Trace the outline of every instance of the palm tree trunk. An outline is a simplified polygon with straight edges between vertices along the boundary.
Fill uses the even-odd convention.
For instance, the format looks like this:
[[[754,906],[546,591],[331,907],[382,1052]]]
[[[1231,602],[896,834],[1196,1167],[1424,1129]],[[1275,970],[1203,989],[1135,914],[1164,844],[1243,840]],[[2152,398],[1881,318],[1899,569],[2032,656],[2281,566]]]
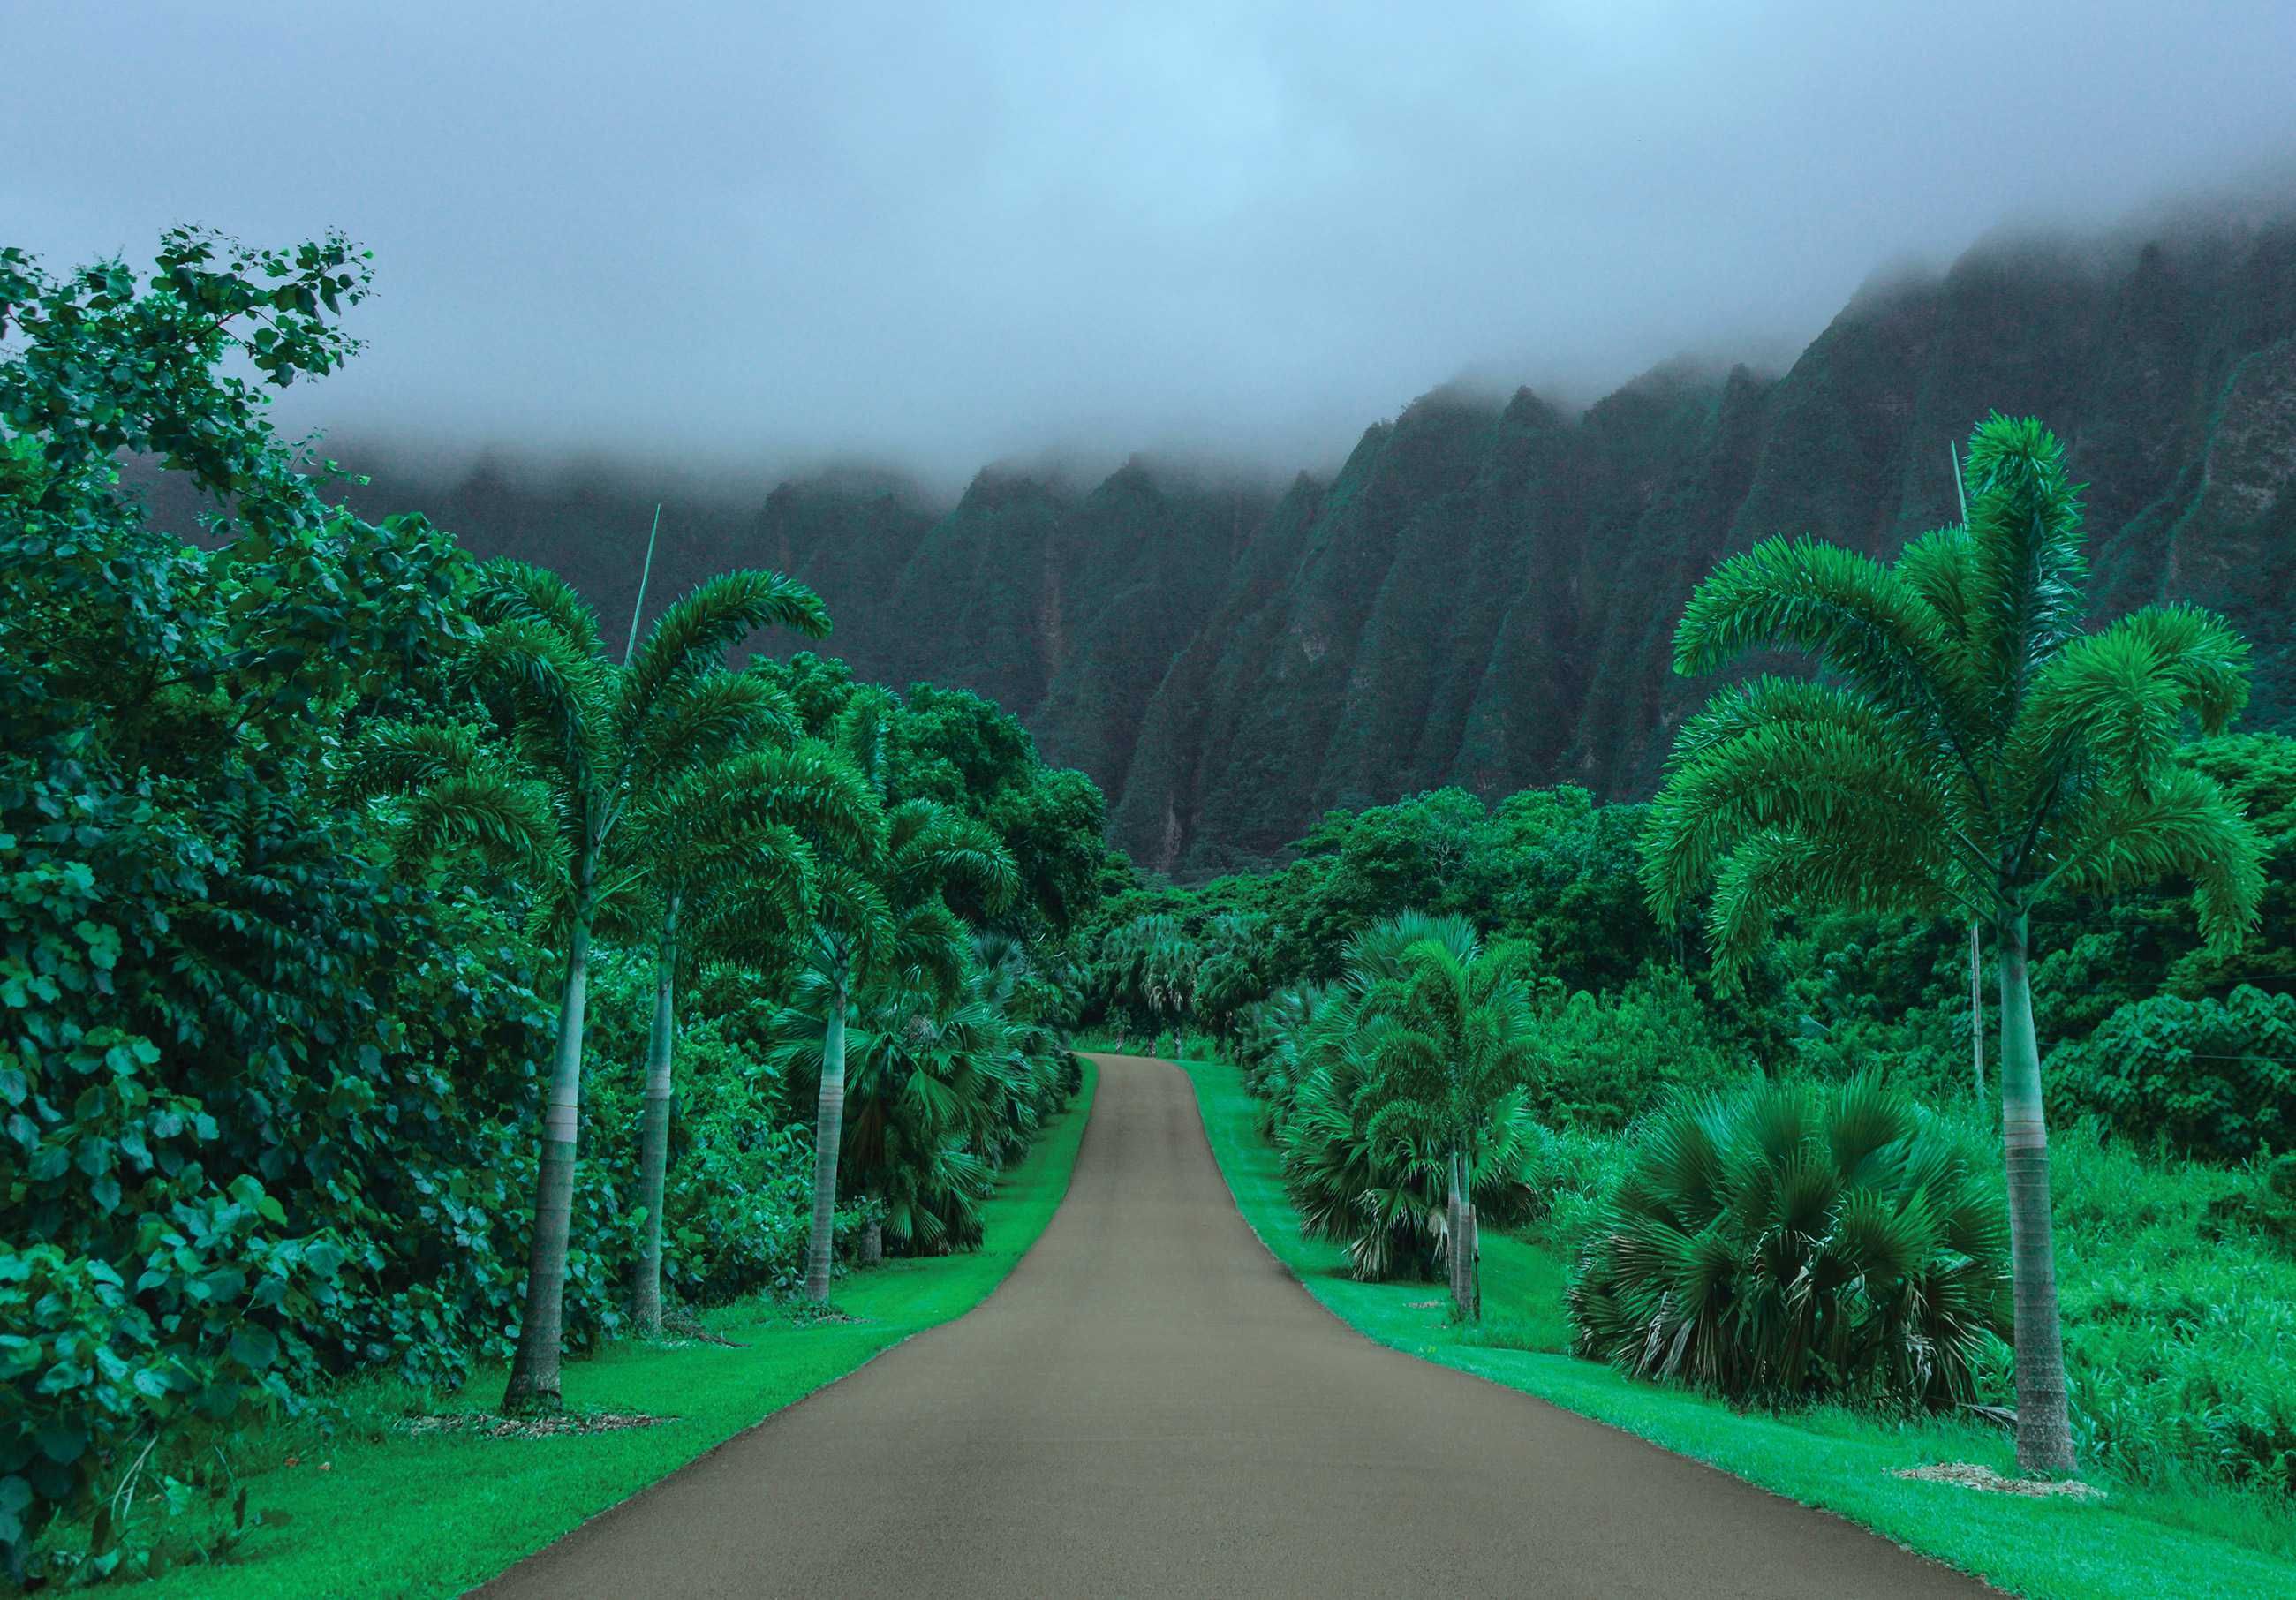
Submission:
[[[557,1409],[562,1406],[561,1348],[581,1079],[594,852],[586,853],[577,886],[577,902],[562,994],[561,1013],[553,1070],[544,1114],[536,1212],[518,1347],[504,1397],[504,1409]]]
[[[1999,1070],[2012,1246],[2018,1461],[2029,1472],[2069,1473],[2074,1468],[2054,1268],[2046,1132],[2028,969],[2027,918],[2020,914],[2003,919],[1997,930],[2001,1022]]]
[[[641,1146],[641,1202],[646,1213],[633,1293],[634,1315],[642,1332],[653,1336],[660,1333],[663,1211],[668,1142],[672,1103],[675,1018],[675,977],[679,898],[672,895],[666,914],[658,960],[655,1003],[646,1062]]]
[[[1449,1285],[1456,1310],[1463,1319],[1470,1315],[1468,1219],[1468,1204],[1462,1182],[1463,1161],[1455,1150],[1449,1157],[1447,1178],[1447,1250]]]
[[[845,1039],[847,996],[841,977],[831,988],[818,1103],[814,1205],[805,1294],[809,1301],[826,1301],[832,1262],[839,1157],[845,1089]]]
[[[1980,972],[1981,967],[1979,919],[1972,916],[1970,926],[1970,955],[1973,1083],[1975,1096],[1980,1106],[1986,1096],[1982,1036],[1983,1022]]]
[[[1459,1211],[1462,1294],[1461,1304],[1464,1319],[1472,1322],[1480,1319],[1479,1241],[1479,1220],[1468,1176],[1468,1165],[1463,1154],[1460,1161],[1461,1173]]]

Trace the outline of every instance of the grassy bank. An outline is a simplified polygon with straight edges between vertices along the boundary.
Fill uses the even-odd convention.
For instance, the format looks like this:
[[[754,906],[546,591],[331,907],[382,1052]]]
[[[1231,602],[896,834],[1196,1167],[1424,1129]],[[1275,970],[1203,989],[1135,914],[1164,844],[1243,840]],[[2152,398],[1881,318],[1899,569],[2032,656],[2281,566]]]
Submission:
[[[696,1340],[620,1343],[565,1369],[569,1410],[584,1414],[641,1414],[668,1418],[659,1425],[555,1437],[494,1439],[464,1431],[410,1435],[394,1418],[393,1396],[380,1385],[352,1398],[351,1413],[364,1420],[328,1439],[310,1427],[277,1429],[275,1465],[247,1481],[250,1509],[262,1520],[224,1563],[180,1569],[135,1589],[140,1600],[425,1600],[460,1594],[783,1407],[849,1373],[906,1338],[964,1314],[984,1300],[1037,1240],[1065,1193],[1097,1079],[1089,1066],[1081,1095],[1005,1178],[986,1210],[986,1245],[976,1253],[890,1262],[839,1282],[833,1303],[853,1321],[797,1321],[770,1301],[748,1301],[706,1315],[703,1325],[731,1346]],[[504,1372],[478,1372],[455,1404],[484,1407],[499,1397]]]
[[[2013,1453],[1997,1431],[1947,1424],[1894,1424],[1830,1408],[1788,1416],[1742,1413],[1688,1391],[1638,1383],[1567,1354],[1561,1260],[1533,1242],[1486,1235],[1483,1284],[1488,1318],[1479,1329],[1453,1329],[1425,1284],[1365,1284],[1349,1280],[1341,1247],[1303,1241],[1271,1146],[1257,1131],[1253,1103],[1234,1068],[1216,1063],[1187,1063],[1211,1147],[1242,1212],[1273,1253],[1337,1317],[1380,1342],[1539,1397],[1717,1466],[1777,1493],[1833,1512],[2013,1592],[2055,1600],[2226,1600],[2296,1592],[2296,1547],[2287,1522],[2255,1502],[2115,1487],[2100,1501],[2025,1498],[1892,1477],[1892,1470],[1960,1460],[2013,1472]]]

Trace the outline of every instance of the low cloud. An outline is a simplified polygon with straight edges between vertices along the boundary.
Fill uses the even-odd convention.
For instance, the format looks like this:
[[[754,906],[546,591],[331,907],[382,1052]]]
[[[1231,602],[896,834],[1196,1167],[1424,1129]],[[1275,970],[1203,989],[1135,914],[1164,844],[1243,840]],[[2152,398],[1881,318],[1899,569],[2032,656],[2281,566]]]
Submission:
[[[1216,3],[1139,8],[987,4],[648,8],[432,4],[105,6],[14,0],[0,232],[60,265],[115,250],[136,258],[169,223],[198,220],[266,242],[340,226],[375,250],[381,291],[354,315],[371,350],[343,374],[288,398],[283,419],[447,456],[493,446],[676,462],[747,480],[828,459],[898,464],[943,490],[990,460],[1162,456],[1328,468],[1365,424],[1455,377],[1588,398],[1669,356],[1783,362],[1883,263],[1941,266],[1991,228],[2097,229],[2170,196],[2234,191],[2296,149],[2296,7],[2264,0],[2171,17],[2150,3],[1662,5],[1644,0],[1472,5],[1408,16],[1388,4]]]

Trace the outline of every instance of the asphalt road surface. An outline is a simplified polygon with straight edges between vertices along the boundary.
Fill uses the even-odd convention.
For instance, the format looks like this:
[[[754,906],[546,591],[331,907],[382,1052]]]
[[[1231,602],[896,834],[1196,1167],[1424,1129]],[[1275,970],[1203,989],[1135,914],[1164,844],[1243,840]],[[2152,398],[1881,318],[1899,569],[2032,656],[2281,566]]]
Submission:
[[[1168,1063],[1103,1056],[1100,1086],[1067,1196],[1039,1242],[990,1299],[965,1317],[911,1340],[577,1530],[479,1591],[491,1600],[694,1600],[739,1597],[1205,1596],[1748,1596],[1836,1600],[1980,1596],[1992,1591],[1852,1526],[1519,1393],[1374,1345],[1327,1314],[1261,1246],[1238,1213],[1210,1152],[1187,1077]]]

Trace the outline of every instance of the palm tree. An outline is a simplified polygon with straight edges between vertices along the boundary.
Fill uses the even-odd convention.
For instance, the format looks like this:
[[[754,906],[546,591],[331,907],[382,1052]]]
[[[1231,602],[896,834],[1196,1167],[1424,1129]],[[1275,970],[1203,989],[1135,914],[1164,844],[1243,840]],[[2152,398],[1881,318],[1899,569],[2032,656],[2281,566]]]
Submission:
[[[813,923],[816,841],[834,841],[849,848],[866,838],[875,806],[860,776],[823,743],[808,741],[791,748],[752,751],[687,770],[650,788],[636,828],[648,874],[648,918],[656,955],[655,996],[644,1072],[639,1175],[640,1202],[644,1218],[632,1288],[633,1317],[650,1335],[660,1329],[663,1210],[673,1095],[677,981],[682,963],[704,955],[732,958],[768,972],[787,966]],[[777,718],[768,736],[788,738],[794,718]]]
[[[1461,951],[1431,936],[1414,941],[1397,955],[1394,975],[1378,978],[1365,995],[1363,1014],[1387,1023],[1372,1049],[1370,1097],[1377,1105],[1363,1130],[1369,1145],[1392,1163],[1438,1155],[1442,1162],[1446,1200],[1446,1242],[1451,1293],[1459,1316],[1471,1320],[1480,1317],[1473,1176],[1500,1149],[1516,1157],[1529,1112],[1526,1086],[1538,1062],[1531,1003],[1521,982],[1519,946]]]
[[[1828,1087],[1759,1079],[1729,1092],[1681,1096],[1651,1115],[1620,1152],[1619,1181],[1610,1186],[1567,1293],[1576,1351],[1640,1377],[1686,1379],[1740,1404],[1857,1400],[1942,1411],[1971,1401],[1983,1355],[2010,1326],[2005,1277],[2007,1224],[1988,1150],[1871,1076]]]
[[[2169,875],[2190,879],[2202,931],[2214,948],[2235,946],[2252,920],[2261,889],[2259,837],[2213,782],[2171,759],[2188,718],[2211,733],[2231,722],[2247,701],[2246,646],[2220,619],[2188,605],[2152,606],[2084,632],[2080,507],[2057,440],[2036,422],[1995,416],[1976,430],[1967,458],[1968,519],[1912,542],[1891,566],[1816,540],[1772,538],[1720,565],[1694,593],[1676,636],[1676,670],[1706,674],[1749,651],[1790,646],[1816,658],[1816,682],[1764,677],[1719,691],[1679,734],[1644,840],[1645,884],[1654,910],[1675,919],[1711,883],[1709,930],[1718,968],[1733,972],[1759,945],[1776,910],[1831,906],[1976,917],[1993,930],[1999,994],[2001,1095],[2011,1225],[2020,1463],[2030,1471],[2070,1471],[2072,1457],[2054,1266],[2046,1138],[2029,971],[2029,914],[2046,895],[2106,894]]]
[[[381,801],[380,823],[392,850],[394,869],[404,876],[441,877],[458,858],[472,857],[530,889],[548,886],[566,871],[564,846],[547,786],[526,773],[477,726],[465,721],[422,723],[384,718],[365,724],[342,749],[337,764],[336,792],[348,801]]]
[[[1429,1274],[1437,1259],[1472,1271],[1472,1244],[1456,1253],[1452,1244],[1469,1230],[1459,1207],[1514,1214],[1529,1198],[1521,1176],[1536,1130],[1526,1095],[1493,1104],[1459,1163],[1441,1118],[1381,1117],[1402,1095],[1433,1103],[1432,1087],[1381,1060],[1388,1036],[1404,1025],[1404,1013],[1394,1002],[1410,973],[1404,956],[1423,944],[1440,950],[1459,967],[1480,965],[1486,981],[1521,966],[1514,951],[1486,956],[1468,919],[1410,912],[1385,919],[1350,939],[1340,982],[1288,992],[1264,1006],[1256,1026],[1270,1033],[1253,1078],[1269,1099],[1269,1130],[1282,1149],[1285,1186],[1301,1212],[1304,1234],[1347,1244],[1354,1276],[1379,1282],[1404,1270]],[[1528,1015],[1509,1022],[1509,1035],[1522,1039],[1529,1026]],[[1526,1005],[1521,986],[1509,979],[1509,1006]]]
[[[590,941],[603,904],[643,884],[646,866],[642,849],[615,856],[620,826],[682,772],[739,747],[775,717],[771,687],[753,677],[724,670],[726,648],[766,627],[785,627],[811,638],[828,632],[828,613],[813,592],[775,573],[738,570],[705,582],[665,611],[622,667],[604,654],[594,613],[560,577],[527,562],[488,562],[472,609],[482,628],[472,649],[479,681],[493,691],[525,768],[548,787],[561,828],[566,869],[550,884],[545,911],[566,951],[555,1049],[546,1096],[535,1224],[519,1343],[504,1406],[551,1408],[560,1404],[560,1346],[579,1107]]]
[[[845,1033],[846,1071],[838,1171],[841,1185],[860,1191],[872,1202],[882,1242],[913,1253],[939,1253],[979,1243],[981,1205],[989,1194],[997,1166],[1012,1148],[1016,1100],[1033,1102],[1039,1088],[1034,1067],[1015,1051],[1013,1027],[983,995],[979,972],[970,972],[954,993],[891,984],[879,987],[854,1008]],[[793,1003],[775,1020],[773,1060],[792,1086],[819,1077],[824,1069],[826,981],[817,971],[801,976]],[[865,1245],[865,1261],[877,1252]]]
[[[818,904],[804,958],[820,987],[824,1039],[817,1104],[815,1193],[806,1287],[808,1300],[826,1301],[831,1268],[845,1091],[847,1026],[857,989],[892,983],[953,997],[964,981],[970,944],[968,931],[944,899],[945,891],[959,889],[992,911],[1002,908],[1018,890],[1018,872],[1000,840],[985,826],[935,802],[912,800],[890,806],[863,838],[823,853],[818,877]],[[833,741],[863,775],[881,805],[890,790],[886,732],[890,696],[860,692],[840,715]]]

